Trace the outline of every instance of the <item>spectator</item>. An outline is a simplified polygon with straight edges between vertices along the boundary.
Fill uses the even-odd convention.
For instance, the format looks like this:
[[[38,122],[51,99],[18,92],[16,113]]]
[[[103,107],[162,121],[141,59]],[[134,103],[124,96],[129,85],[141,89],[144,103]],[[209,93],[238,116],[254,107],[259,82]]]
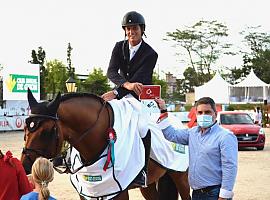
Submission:
[[[3,200],[18,200],[22,197],[21,196],[27,193],[32,191],[32,188],[29,182],[23,167],[21,163],[18,159],[13,157],[11,152],[9,150],[5,155],[0,151],[0,199]]]
[[[262,123],[262,113],[260,107],[257,107],[255,115],[254,123],[260,125],[261,127]]]
[[[48,188],[48,184],[53,180],[54,176],[54,172],[53,165],[48,159],[40,157],[34,163],[32,167],[32,174],[31,178],[34,185],[35,186],[34,191],[22,196],[20,200],[54,200],[56,199],[51,196],[50,197],[50,192]]]

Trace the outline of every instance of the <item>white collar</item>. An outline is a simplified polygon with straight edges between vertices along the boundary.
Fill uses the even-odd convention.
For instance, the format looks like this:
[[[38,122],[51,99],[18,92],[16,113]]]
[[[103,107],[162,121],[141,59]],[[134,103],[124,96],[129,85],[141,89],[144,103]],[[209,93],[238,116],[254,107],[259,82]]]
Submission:
[[[130,52],[133,51],[137,52],[137,51],[141,45],[142,43],[142,39],[141,42],[135,46],[131,46],[130,42],[129,44],[129,48]]]

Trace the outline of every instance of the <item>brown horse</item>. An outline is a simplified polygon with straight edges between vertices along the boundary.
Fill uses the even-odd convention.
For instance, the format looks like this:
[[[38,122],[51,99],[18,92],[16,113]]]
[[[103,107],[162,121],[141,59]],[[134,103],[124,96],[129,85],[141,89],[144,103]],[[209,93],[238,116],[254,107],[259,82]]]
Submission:
[[[99,157],[107,148],[109,144],[108,139],[108,130],[112,130],[113,124],[116,119],[112,108],[108,102],[103,101],[103,99],[93,94],[79,94],[81,93],[66,94],[61,97],[60,92],[53,101],[38,103],[29,89],[28,94],[28,101],[31,109],[31,113],[30,117],[26,119],[25,134],[25,146],[23,150],[21,160],[27,174],[31,173],[31,168],[33,163],[37,157],[42,156],[47,158],[54,159],[60,155],[63,141],[66,141],[80,153],[82,162],[80,167],[72,171],[67,164],[65,173],[77,174],[83,167],[90,166],[97,161]],[[189,196],[190,190],[187,179],[187,172],[179,172],[167,170],[149,158],[148,171],[148,187],[140,189],[145,199],[153,200],[154,199],[159,199],[156,184],[160,178],[167,172],[175,184],[182,199],[187,200],[191,197]],[[135,187],[132,181],[128,187],[121,189],[118,193],[114,195],[113,199],[118,200],[125,200],[129,199],[128,190]],[[81,195],[80,199],[89,199]]]

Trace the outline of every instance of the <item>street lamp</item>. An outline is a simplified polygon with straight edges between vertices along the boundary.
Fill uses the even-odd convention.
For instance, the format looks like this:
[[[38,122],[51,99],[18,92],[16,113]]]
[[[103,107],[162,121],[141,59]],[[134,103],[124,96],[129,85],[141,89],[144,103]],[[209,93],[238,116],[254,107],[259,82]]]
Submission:
[[[72,92],[76,92],[77,89],[75,80],[71,75],[66,82],[66,86],[68,93]]]

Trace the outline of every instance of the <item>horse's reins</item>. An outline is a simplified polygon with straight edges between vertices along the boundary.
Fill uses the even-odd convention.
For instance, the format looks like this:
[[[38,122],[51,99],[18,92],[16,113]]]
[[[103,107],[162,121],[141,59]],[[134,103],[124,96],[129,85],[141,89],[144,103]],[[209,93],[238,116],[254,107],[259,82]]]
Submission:
[[[102,104],[103,104],[101,108],[99,110],[96,120],[93,125],[86,130],[79,138],[74,144],[73,146],[75,145],[83,139],[96,125],[102,111],[105,107],[106,105],[106,101],[103,101]]]
[[[111,127],[109,111],[107,107],[106,106],[106,103],[108,102],[104,101],[102,103],[102,107],[100,108],[96,119],[93,125],[90,127],[85,131],[83,133],[79,138],[74,144],[73,146],[82,140],[96,125],[101,113],[105,107],[107,108],[108,115],[109,119],[109,123]],[[66,159],[62,159],[64,160],[66,169],[63,171],[54,166],[54,168],[57,172],[61,174],[66,173],[74,174],[76,173],[84,167],[89,165],[89,164],[94,161],[87,161],[83,163],[82,164],[82,165],[73,171],[72,172],[67,162],[66,163]],[[99,157],[99,156],[100,155],[96,156]],[[94,160],[96,160],[95,158]]]

